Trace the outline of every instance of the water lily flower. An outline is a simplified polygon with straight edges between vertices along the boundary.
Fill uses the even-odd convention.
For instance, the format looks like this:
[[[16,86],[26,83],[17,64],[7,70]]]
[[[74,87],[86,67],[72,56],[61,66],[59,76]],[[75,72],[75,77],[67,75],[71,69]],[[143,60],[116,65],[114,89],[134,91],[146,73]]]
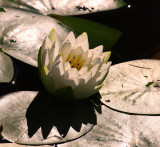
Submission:
[[[103,52],[103,46],[101,45],[93,49],[89,49],[87,33],[82,34],[76,39],[73,33],[74,32],[70,32],[62,44],[59,43],[58,36],[53,28],[50,35],[46,37],[40,49],[38,59],[38,65],[41,78],[43,84],[46,89],[49,93],[61,96],[68,99],[73,98],[82,99],[87,98],[99,91],[103,85],[102,83],[106,76],[108,72],[111,62],[108,62],[111,52]]]

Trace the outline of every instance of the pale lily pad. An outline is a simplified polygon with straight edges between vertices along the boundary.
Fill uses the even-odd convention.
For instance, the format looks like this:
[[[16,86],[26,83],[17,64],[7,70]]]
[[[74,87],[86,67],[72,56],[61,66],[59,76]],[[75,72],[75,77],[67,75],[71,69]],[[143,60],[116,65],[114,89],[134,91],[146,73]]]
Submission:
[[[97,124],[89,133],[77,140],[67,143],[60,145],[57,146],[60,147],[159,147],[160,143],[160,139],[159,141],[160,135],[160,116],[156,116],[130,115],[114,111],[110,109],[105,106],[102,106],[102,113],[101,115],[97,114]]]
[[[0,147],[32,147],[34,146],[22,145],[21,145],[13,143],[2,143],[1,145],[0,143]],[[35,146],[38,147],[52,147],[49,145],[45,145],[43,146]]]
[[[19,92],[11,93],[0,98],[0,122],[3,126],[2,136],[6,139],[12,142],[21,144],[38,145],[52,144],[57,143],[61,143],[69,141],[77,138],[87,133],[95,125],[97,120],[93,105],[90,101],[75,101],[69,102],[57,101],[53,99],[49,99],[47,94],[42,92],[30,91],[21,91]]]
[[[6,7],[13,7],[26,9],[36,11],[45,14],[50,14],[67,15],[71,15],[86,14],[96,12],[109,10],[116,9],[122,7],[126,4],[123,0],[83,0],[74,1],[66,0],[27,0],[5,0],[0,0],[0,5]]]
[[[8,55],[7,57],[7,55],[0,51],[0,82],[10,82],[12,80],[14,72],[14,69],[12,61]]]
[[[6,12],[0,13],[0,48],[2,48],[4,52],[22,61],[37,67],[37,57],[40,46],[41,46],[44,39],[50,32],[54,27],[59,37],[61,42],[65,39],[67,35],[71,30],[65,25],[60,25],[58,20],[37,13],[21,10],[10,8],[5,8]]]
[[[102,97],[102,102],[107,105],[107,106],[117,110],[129,113],[144,114],[150,114],[148,115],[156,114],[160,114],[160,60],[149,60],[145,59],[147,60],[141,60],[131,61],[123,63],[118,64],[111,67],[108,75],[104,82],[104,85],[100,91],[100,93]]]

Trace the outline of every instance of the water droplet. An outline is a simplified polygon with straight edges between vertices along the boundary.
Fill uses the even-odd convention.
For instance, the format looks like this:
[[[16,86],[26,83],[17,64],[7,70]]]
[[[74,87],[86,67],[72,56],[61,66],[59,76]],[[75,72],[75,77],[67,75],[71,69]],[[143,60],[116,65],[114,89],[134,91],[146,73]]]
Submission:
[[[15,81],[12,81],[13,86],[15,83]]]
[[[61,134],[61,137],[64,137],[64,134]]]
[[[131,8],[131,5],[129,5],[126,7]]]
[[[10,42],[12,42],[12,43],[17,41],[15,39],[11,39]]]

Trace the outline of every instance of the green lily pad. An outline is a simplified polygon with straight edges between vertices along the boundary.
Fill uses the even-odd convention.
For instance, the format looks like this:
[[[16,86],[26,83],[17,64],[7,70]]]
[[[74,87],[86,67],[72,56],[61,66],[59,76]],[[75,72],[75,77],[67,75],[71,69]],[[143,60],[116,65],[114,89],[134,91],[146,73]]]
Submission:
[[[144,114],[160,114],[160,64],[160,60],[149,60],[145,59],[147,60],[141,60],[131,61],[123,63],[118,64],[111,67],[108,75],[104,82],[104,85],[100,91],[100,93],[102,97],[102,102],[109,107],[110,107],[117,110],[129,113]]]
[[[49,16],[50,16],[59,20],[63,23],[69,26],[75,30],[78,35],[82,34],[83,32],[87,32],[89,41],[90,48],[94,48],[96,46],[103,45],[104,47],[104,51],[109,50],[111,50],[111,46],[112,48],[116,43],[122,34],[120,31],[113,28],[109,26],[105,25],[89,20],[81,18],[68,16],[59,16],[50,14]],[[112,53],[114,53],[113,51]]]
[[[20,144],[37,145],[43,145],[48,144],[61,143],[69,141],[77,138],[87,133],[95,125],[97,120],[94,108],[91,101],[74,101],[70,102],[58,101],[50,98],[47,94],[43,92],[29,91],[21,91],[19,92],[11,93],[0,98],[0,122],[3,126],[2,136],[6,139],[12,142]]]
[[[5,0],[0,0],[0,5],[6,7],[10,7],[21,8],[36,11],[45,14],[52,14],[65,15],[69,15],[86,14],[96,12],[109,10],[116,9],[122,7],[126,4],[123,0],[83,0],[75,1],[65,0],[57,1],[59,0],[52,1],[54,0],[27,0],[29,1],[23,0]]]
[[[0,48],[2,48],[4,52],[22,61],[37,67],[37,57],[40,46],[41,46],[44,39],[50,32],[53,28],[55,28],[61,42],[65,39],[67,35],[71,30],[65,25],[61,26],[58,20],[33,12],[32,12],[10,8],[5,8],[6,12],[2,13],[0,13]]]
[[[12,80],[14,72],[14,69],[12,61],[8,55],[7,57],[7,55],[0,51],[0,82],[10,82]]]
[[[160,139],[159,141],[160,133],[160,125],[159,120],[160,122],[160,116],[152,116],[134,115],[130,115],[114,111],[110,109],[105,106],[102,106],[102,113],[101,115],[97,114],[97,124],[89,133],[77,140],[67,143],[59,145],[57,146],[60,147],[101,147],[99,146],[106,147],[154,147],[158,147],[160,144]]]

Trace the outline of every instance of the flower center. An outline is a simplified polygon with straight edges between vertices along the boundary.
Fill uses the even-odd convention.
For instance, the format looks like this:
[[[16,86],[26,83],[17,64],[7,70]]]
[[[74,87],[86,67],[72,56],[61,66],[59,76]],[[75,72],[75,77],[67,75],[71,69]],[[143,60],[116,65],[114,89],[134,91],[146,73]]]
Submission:
[[[70,54],[66,60],[67,61],[70,63],[72,69],[73,68],[77,68],[78,72],[83,66],[85,61],[83,59],[82,61],[82,56],[80,53],[79,55],[75,56],[77,55],[73,55],[72,58]]]

